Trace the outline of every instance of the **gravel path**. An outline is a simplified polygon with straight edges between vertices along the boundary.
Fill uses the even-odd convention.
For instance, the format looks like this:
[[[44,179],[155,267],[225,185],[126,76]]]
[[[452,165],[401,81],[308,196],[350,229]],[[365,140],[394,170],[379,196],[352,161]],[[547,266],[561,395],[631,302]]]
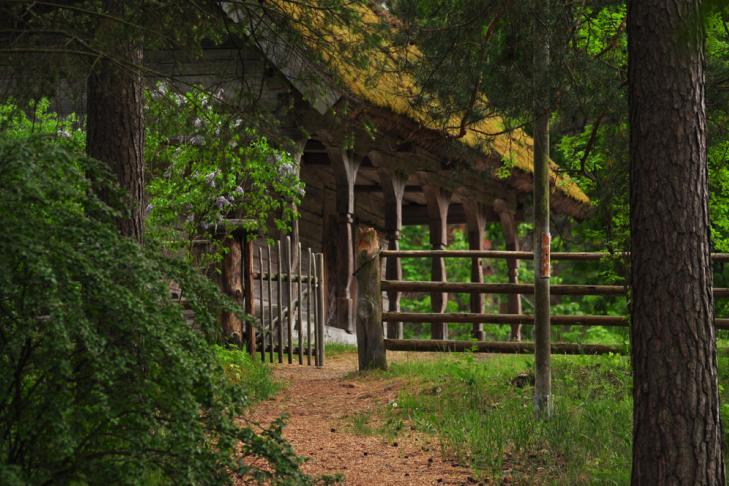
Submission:
[[[292,443],[297,453],[309,459],[303,467],[306,472],[315,475],[341,473],[347,485],[460,485],[473,483],[469,470],[442,457],[437,443],[432,438],[413,432],[407,428],[394,439],[389,440],[380,435],[358,435],[353,431],[352,418],[356,414],[380,409],[396,398],[401,382],[370,376],[356,376],[356,354],[343,354],[329,358],[324,369],[294,365],[275,365],[275,376],[287,383],[286,388],[277,396],[258,405],[253,411],[252,419],[265,423],[282,414],[288,415],[284,436]],[[388,353],[388,360],[413,359],[409,353]]]

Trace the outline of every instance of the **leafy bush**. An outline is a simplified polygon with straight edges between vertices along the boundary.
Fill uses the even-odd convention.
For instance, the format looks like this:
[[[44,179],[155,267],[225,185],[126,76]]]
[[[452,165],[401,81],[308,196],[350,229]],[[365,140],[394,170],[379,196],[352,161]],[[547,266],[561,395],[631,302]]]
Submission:
[[[109,207],[95,196],[101,190],[116,192],[103,166],[78,154],[64,137],[50,137],[45,129],[33,135],[23,128],[23,118],[4,110],[0,124],[4,128],[0,140],[0,294],[0,484],[82,483],[86,484],[226,484],[234,477],[274,484],[306,484],[312,482],[299,469],[299,460],[281,436],[281,421],[260,432],[241,426],[237,419],[249,401],[241,384],[228,382],[207,337],[215,334],[215,317],[222,308],[233,308],[208,281],[180,262],[160,256],[117,234],[112,220],[120,209]],[[185,322],[179,306],[169,300],[168,281],[180,282],[196,315],[194,328]]]

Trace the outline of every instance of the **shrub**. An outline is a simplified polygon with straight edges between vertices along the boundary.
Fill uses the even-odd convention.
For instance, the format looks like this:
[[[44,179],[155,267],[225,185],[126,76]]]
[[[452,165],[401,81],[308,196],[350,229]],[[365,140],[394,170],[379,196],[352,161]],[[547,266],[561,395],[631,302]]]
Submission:
[[[274,484],[306,484],[312,481],[299,470],[300,461],[282,438],[280,420],[261,432],[241,425],[238,418],[248,402],[242,384],[228,381],[208,339],[214,334],[215,317],[222,308],[232,306],[210,283],[180,262],[157,255],[152,247],[143,248],[116,233],[113,220],[120,208],[111,208],[96,197],[100,190],[116,193],[104,168],[48,134],[31,134],[26,130],[3,130],[0,135],[0,288],[0,484],[76,483],[81,484],[226,484],[234,477]],[[186,323],[179,306],[169,300],[168,281],[179,281],[196,315],[195,329]],[[6,116],[0,125],[18,125]]]

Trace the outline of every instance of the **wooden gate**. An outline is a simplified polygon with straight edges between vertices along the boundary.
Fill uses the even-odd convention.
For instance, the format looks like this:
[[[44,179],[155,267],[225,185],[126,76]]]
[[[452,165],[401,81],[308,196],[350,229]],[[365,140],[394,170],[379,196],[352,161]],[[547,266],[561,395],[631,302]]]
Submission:
[[[251,240],[243,240],[244,255],[242,260],[244,289],[244,304],[246,314],[255,318],[246,324],[246,346],[251,354],[260,356],[263,361],[323,366],[325,357],[324,308],[324,261],[322,253],[313,253],[310,248],[303,252],[300,244],[292,245],[291,238],[287,237],[283,242],[279,241],[274,244],[257,245]]]

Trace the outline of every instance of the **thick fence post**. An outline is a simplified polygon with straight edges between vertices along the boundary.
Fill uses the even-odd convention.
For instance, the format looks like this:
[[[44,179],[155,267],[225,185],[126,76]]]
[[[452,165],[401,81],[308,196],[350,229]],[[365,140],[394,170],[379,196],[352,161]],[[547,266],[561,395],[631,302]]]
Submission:
[[[244,283],[245,313],[247,314],[246,337],[248,351],[253,358],[256,352],[256,327],[254,324],[255,314],[253,268],[253,238],[249,235],[244,233],[241,242],[243,253],[242,263],[244,275],[243,274]]]
[[[373,369],[387,369],[386,357],[384,343],[384,332],[382,320],[382,295],[380,283],[381,275],[379,252],[379,245],[377,233],[373,228],[359,228],[357,236],[356,270],[355,274],[357,281],[357,297],[356,330],[360,370]]]

